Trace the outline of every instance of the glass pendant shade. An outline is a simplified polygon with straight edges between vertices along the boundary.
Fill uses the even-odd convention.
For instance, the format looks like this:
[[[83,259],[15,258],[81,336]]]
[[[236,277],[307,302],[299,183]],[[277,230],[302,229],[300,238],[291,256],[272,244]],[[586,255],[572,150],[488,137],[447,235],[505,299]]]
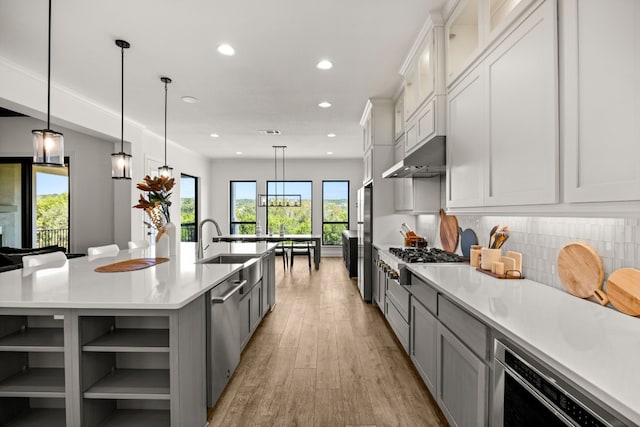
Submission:
[[[172,168],[167,165],[165,165],[158,168],[158,172],[159,176],[170,178],[172,177],[172,174],[173,168]]]
[[[41,130],[32,130],[34,151],[33,162],[35,164],[49,166],[64,166],[64,139],[63,134],[49,129],[45,129]]]
[[[131,179],[132,155],[122,152],[117,153],[111,153],[112,173],[112,179]]]

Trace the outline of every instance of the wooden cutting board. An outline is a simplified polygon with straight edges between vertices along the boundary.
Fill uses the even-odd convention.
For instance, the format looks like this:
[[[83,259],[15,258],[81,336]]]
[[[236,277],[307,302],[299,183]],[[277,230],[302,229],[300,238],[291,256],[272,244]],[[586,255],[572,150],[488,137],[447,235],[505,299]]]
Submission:
[[[456,217],[451,215],[447,215],[442,208],[440,211],[440,216],[441,220],[440,225],[440,237],[442,249],[448,252],[455,252],[458,245],[459,231],[458,223]]]
[[[146,268],[162,263],[169,261],[169,258],[140,258],[138,259],[133,259],[110,264],[95,268],[95,272],[122,272],[133,271]]]
[[[595,297],[600,304],[605,305],[609,302],[607,296],[602,292],[601,288],[604,278],[604,269],[600,258],[596,251],[588,245],[583,243],[576,242],[568,244],[561,249],[558,258],[558,272],[561,281],[567,292],[581,298],[586,298]]]
[[[640,270],[629,268],[623,268],[615,271],[610,275],[607,281],[606,288],[607,294],[612,305],[618,310],[626,314],[634,316],[640,316]]]

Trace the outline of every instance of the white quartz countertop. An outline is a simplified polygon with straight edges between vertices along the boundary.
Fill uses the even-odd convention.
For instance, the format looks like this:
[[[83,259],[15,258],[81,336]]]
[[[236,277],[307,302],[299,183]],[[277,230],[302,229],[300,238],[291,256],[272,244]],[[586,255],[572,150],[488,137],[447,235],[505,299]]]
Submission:
[[[181,243],[178,255],[161,264],[132,272],[100,273],[93,271],[98,267],[130,259],[155,257],[154,247],[143,249],[121,250],[118,255],[95,258],[83,257],[67,260],[63,265],[49,268],[21,269],[0,273],[0,307],[17,308],[94,308],[117,309],[180,309],[241,269],[241,264],[195,264],[195,243]],[[273,243],[259,242],[255,243],[213,243],[205,250],[204,259],[220,254],[261,255],[276,247]]]
[[[629,316],[587,300],[583,300],[557,289],[529,280],[500,280],[481,273],[468,265],[448,264],[411,265],[407,268],[439,291],[532,355],[554,368],[573,382],[636,424],[640,424],[640,319]]]

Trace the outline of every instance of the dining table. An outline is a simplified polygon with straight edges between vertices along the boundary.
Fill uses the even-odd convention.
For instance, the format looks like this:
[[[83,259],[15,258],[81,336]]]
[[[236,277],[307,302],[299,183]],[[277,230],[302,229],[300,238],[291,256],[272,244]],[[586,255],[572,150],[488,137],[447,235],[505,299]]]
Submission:
[[[275,242],[313,242],[314,246],[314,261],[315,269],[318,271],[321,257],[322,235],[308,234],[263,234],[259,235],[253,234],[224,234],[222,235],[213,237],[213,242],[256,242],[260,241]]]

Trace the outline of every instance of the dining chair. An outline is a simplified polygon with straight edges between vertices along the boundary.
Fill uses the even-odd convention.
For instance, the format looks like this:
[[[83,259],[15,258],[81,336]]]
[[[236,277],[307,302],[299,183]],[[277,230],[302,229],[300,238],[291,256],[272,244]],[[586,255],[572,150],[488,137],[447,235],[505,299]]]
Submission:
[[[67,259],[64,253],[59,251],[47,253],[32,255],[26,255],[22,257],[22,263],[24,268],[33,268],[52,264],[56,264],[56,266],[60,266],[64,264]]]
[[[288,261],[288,253],[287,249],[284,244],[284,242],[279,242],[276,247],[275,250],[275,256],[281,256],[283,259],[283,269],[285,270],[287,269]]]
[[[292,242],[290,248],[290,267],[293,268],[294,260],[295,256],[307,256],[308,260],[308,266],[311,271],[311,250],[312,250],[310,241],[300,243],[296,243]]]
[[[128,244],[128,248],[131,249],[142,248],[146,248],[150,247],[150,244],[148,240],[138,240],[134,241],[129,241]]]
[[[104,256],[117,255],[120,250],[117,244],[111,244],[109,245],[100,246],[94,247],[89,247],[87,250],[87,254],[90,256]]]

